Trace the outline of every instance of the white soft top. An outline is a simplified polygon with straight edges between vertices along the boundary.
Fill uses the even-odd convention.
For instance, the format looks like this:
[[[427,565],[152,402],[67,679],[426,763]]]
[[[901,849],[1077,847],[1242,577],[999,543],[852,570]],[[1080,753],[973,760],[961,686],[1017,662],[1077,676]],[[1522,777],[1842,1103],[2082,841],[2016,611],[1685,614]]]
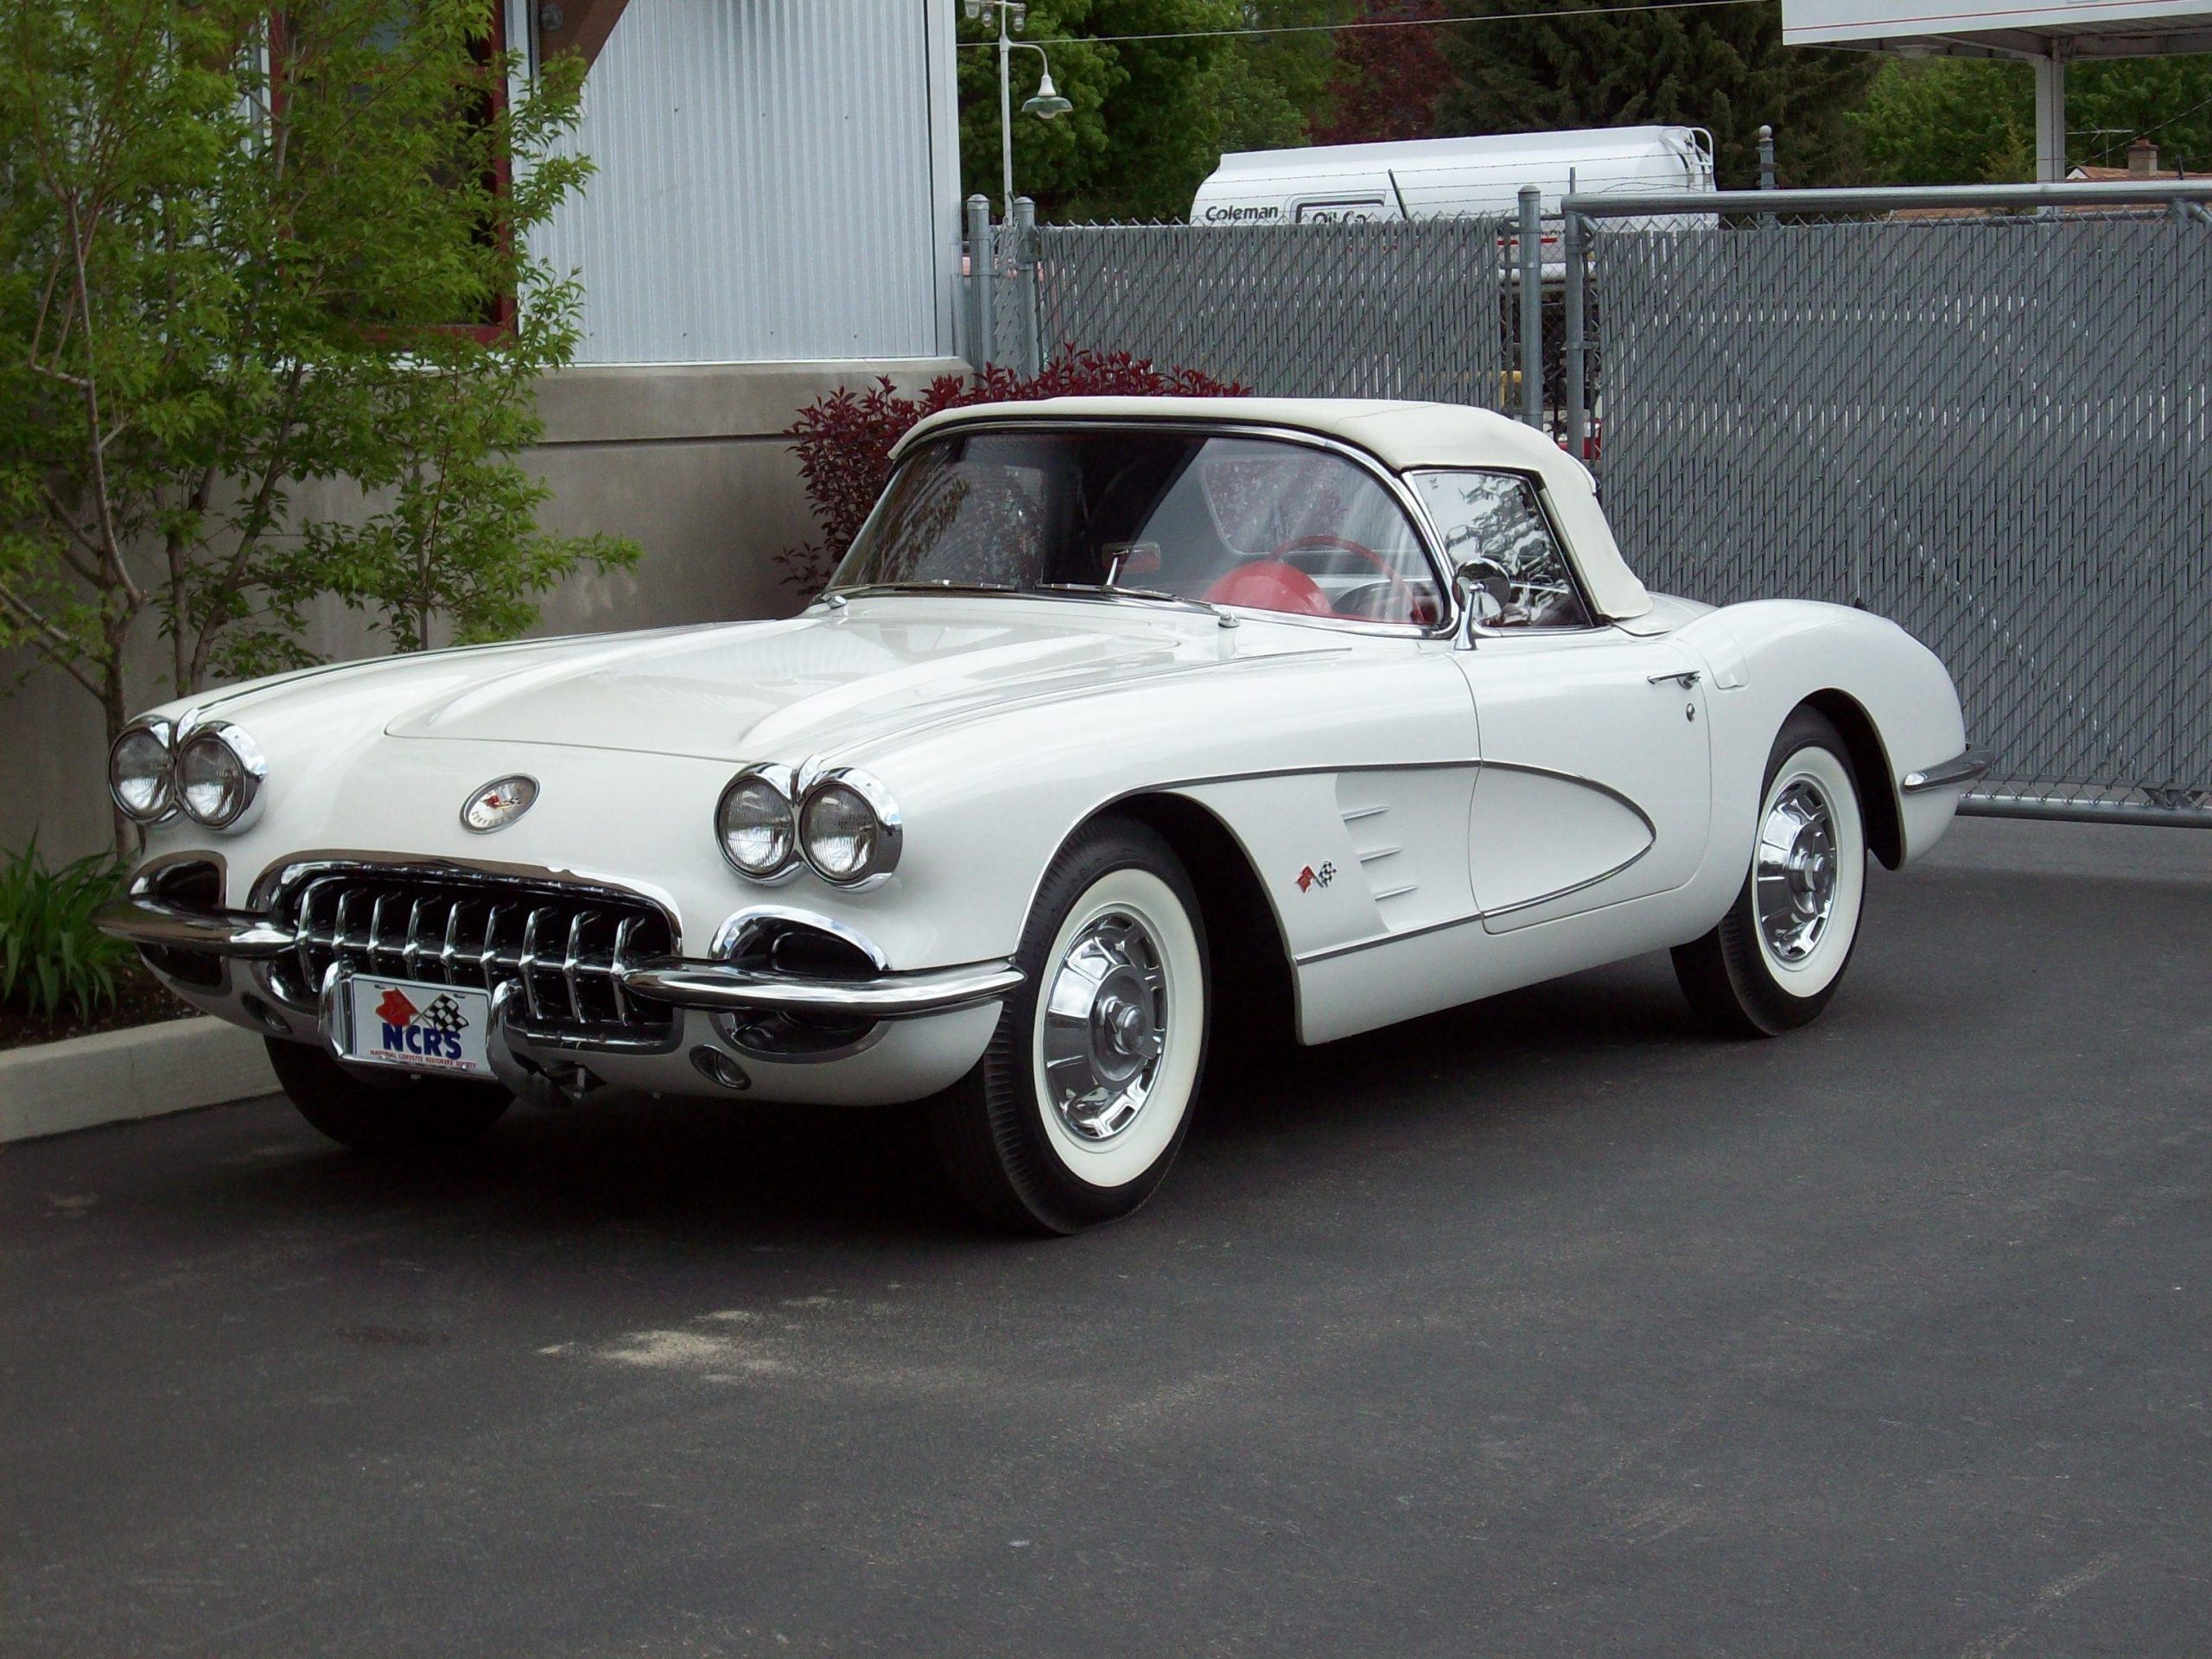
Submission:
[[[1652,607],[1649,594],[1624,562],[1596,497],[1589,471],[1537,430],[1499,414],[1460,405],[1405,401],[1243,397],[1082,397],[975,404],[938,412],[917,423],[893,448],[893,461],[925,439],[953,427],[980,423],[1093,419],[1150,419],[1279,427],[1331,437],[1363,450],[1393,470],[1482,467],[1533,474],[1540,480],[1586,587],[1601,615],[1618,620],[1642,615]]]

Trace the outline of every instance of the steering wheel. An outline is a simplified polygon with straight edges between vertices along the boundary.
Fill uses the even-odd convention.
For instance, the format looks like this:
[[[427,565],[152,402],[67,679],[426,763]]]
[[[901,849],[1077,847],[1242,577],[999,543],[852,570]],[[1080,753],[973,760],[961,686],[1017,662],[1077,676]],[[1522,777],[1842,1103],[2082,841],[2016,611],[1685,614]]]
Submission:
[[[1295,569],[1301,568],[1291,556],[1300,552],[1334,549],[1350,552],[1365,561],[1391,588],[1394,595],[1402,605],[1402,619],[1409,621],[1418,620],[1422,607],[1412,587],[1392,565],[1370,548],[1348,538],[1325,532],[1294,537],[1275,549],[1269,557]]]
[[[1285,560],[1260,559],[1236,565],[1213,583],[1204,595],[1207,602],[1295,614],[1329,616],[1336,613],[1327,597],[1309,575]]]

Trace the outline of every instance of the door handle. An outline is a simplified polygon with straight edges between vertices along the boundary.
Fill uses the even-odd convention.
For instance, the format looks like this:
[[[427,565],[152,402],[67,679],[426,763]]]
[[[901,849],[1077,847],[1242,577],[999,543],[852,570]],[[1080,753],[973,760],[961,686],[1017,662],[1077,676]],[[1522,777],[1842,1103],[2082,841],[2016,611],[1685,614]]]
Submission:
[[[1686,690],[1693,689],[1700,683],[1702,677],[1701,671],[1691,669],[1683,671],[1654,674],[1648,677],[1648,683],[1654,685],[1673,683]]]

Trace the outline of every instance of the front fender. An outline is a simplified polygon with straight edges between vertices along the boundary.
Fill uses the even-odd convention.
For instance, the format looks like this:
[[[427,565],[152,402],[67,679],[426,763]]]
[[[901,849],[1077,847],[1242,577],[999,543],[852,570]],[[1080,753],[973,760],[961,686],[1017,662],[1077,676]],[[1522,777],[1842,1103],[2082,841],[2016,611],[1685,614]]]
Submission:
[[[1799,704],[1832,692],[1848,698],[1866,715],[1881,750],[1882,784],[1899,825],[1899,865],[1923,856],[1947,831],[1965,786],[1907,794],[1899,788],[1904,776],[1956,759],[1967,747],[1961,702],[1949,675],[1936,655],[1894,623],[1857,609],[1811,601],[1764,601],[1726,607],[1685,625],[1676,638],[1705,663],[1713,693],[1708,701],[1713,746],[1713,851],[1738,870],[1748,859],[1769,752],[1783,721]]]

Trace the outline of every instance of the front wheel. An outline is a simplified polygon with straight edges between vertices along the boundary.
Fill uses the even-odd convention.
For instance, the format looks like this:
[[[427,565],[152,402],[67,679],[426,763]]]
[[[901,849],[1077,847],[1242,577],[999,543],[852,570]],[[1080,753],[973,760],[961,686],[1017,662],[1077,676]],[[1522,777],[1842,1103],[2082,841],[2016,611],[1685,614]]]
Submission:
[[[371,1081],[346,1070],[320,1047],[272,1038],[266,1042],[271,1065],[285,1094],[305,1119],[328,1138],[359,1151],[384,1155],[433,1155],[476,1142],[512,1103],[512,1096],[495,1085],[394,1072],[389,1081]]]
[[[1158,833],[1134,821],[1107,819],[1081,830],[1057,857],[1040,886],[1015,959],[1026,982],[1005,1004],[989,1048],[973,1071],[931,1104],[931,1129],[950,1180],[958,1195],[986,1220],[1021,1231],[1065,1235],[1134,1212],[1160,1183],[1182,1143],[1205,1056],[1211,1000],[1206,945],[1197,896],[1179,860]]]
[[[1842,739],[1827,717],[1802,707],[1784,724],[1771,750],[1764,779],[1751,866],[1734,905],[1712,932],[1672,952],[1678,979],[1693,1006],[1714,1027],[1732,1036],[1773,1036],[1812,1021],[1835,992],[1855,947],[1864,899],[1867,854],[1864,815]]]

